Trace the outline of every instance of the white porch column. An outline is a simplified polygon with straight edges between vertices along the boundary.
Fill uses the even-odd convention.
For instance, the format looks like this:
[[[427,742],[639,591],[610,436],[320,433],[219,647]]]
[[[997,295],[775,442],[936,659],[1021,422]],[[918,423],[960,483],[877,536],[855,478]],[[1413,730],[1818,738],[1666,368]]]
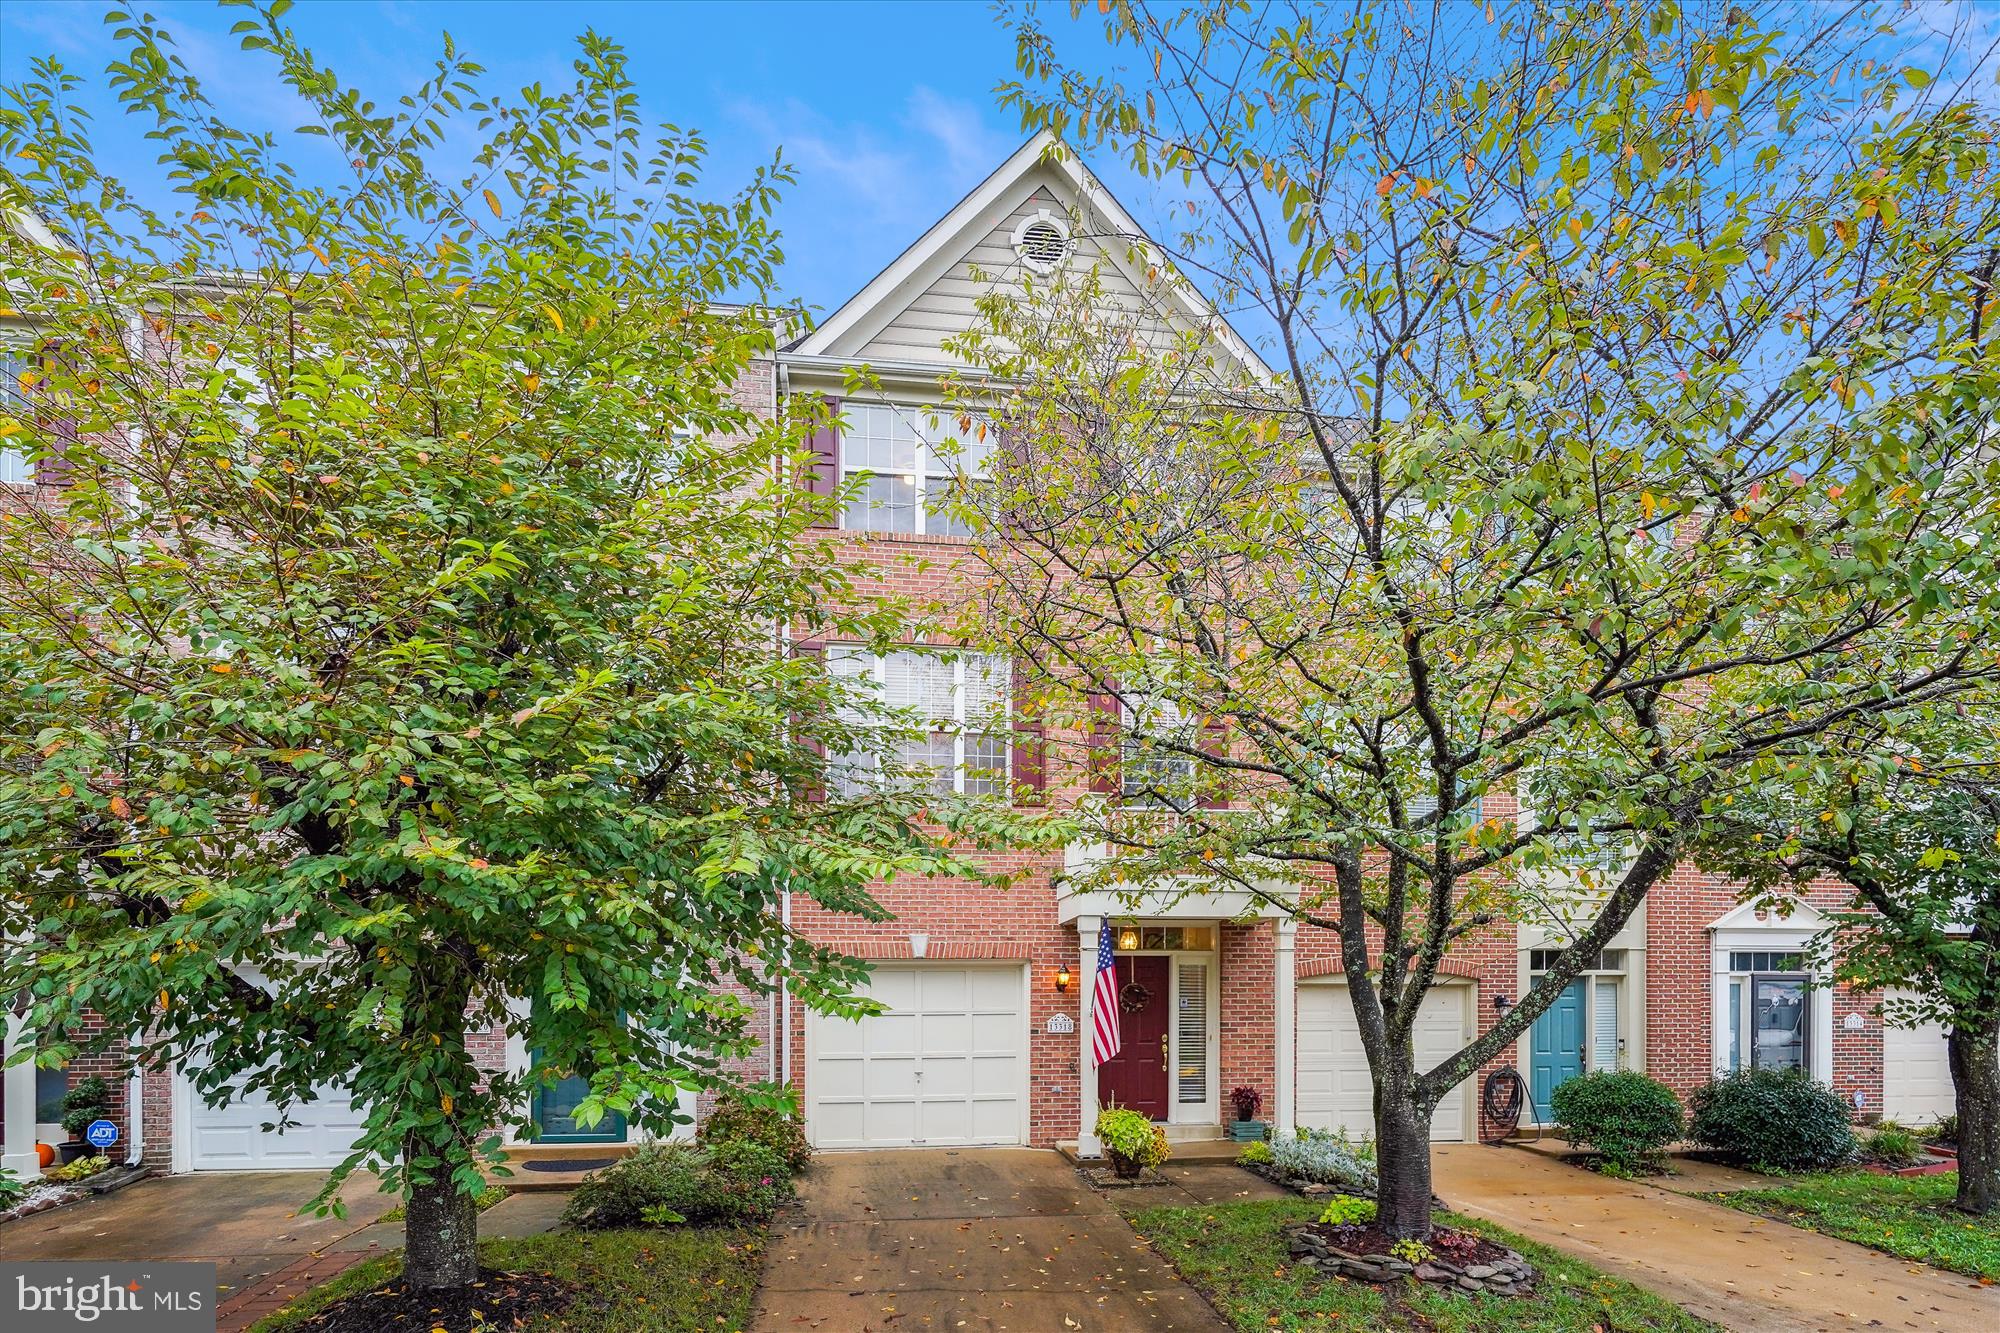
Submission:
[[[1274,1079],[1273,1138],[1289,1138],[1295,1133],[1296,984],[1295,953],[1296,920],[1284,915],[1276,921],[1273,985],[1274,989]]]
[[[1083,914],[1077,918],[1079,945],[1079,965],[1076,972],[1076,987],[1079,999],[1077,1028],[1079,1043],[1078,1076],[1080,1113],[1077,1151],[1080,1157],[1102,1157],[1102,1144],[1093,1131],[1098,1112],[1097,1076],[1093,1061],[1091,998],[1094,992],[1099,933],[1104,926],[1104,917]]]
[[[24,1180],[38,1179],[41,1173],[35,1145],[36,1125],[36,1068],[31,1060],[9,1065],[4,1070],[4,1154],[0,1154],[0,1166]],[[33,1044],[22,1017],[8,1013],[5,1022],[4,1046],[0,1046],[0,1059],[10,1059],[21,1047]]]

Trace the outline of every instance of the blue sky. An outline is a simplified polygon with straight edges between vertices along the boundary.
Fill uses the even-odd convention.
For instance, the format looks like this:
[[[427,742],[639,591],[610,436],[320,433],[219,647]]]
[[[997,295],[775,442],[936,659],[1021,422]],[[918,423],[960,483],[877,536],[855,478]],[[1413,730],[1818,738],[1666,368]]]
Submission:
[[[575,34],[591,27],[627,46],[648,119],[701,128],[712,142],[711,181],[732,184],[781,145],[800,175],[780,214],[787,254],[786,294],[829,311],[867,281],[1002,160],[1023,138],[1014,117],[999,110],[992,89],[1013,73],[1013,42],[987,3],[802,4],[477,3],[464,0],[301,0],[286,19],[327,63],[385,105],[427,76],[445,30],[489,70],[490,85],[512,90],[532,81],[567,82]],[[103,66],[123,51],[100,20],[104,7],[79,1],[0,0],[0,80],[22,79],[36,56],[54,54],[93,83],[84,102],[97,114],[99,146],[121,174],[156,179],[137,119],[123,116],[103,87]],[[204,81],[223,112],[244,127],[288,129],[304,122],[291,96],[275,79],[245,79],[262,57],[239,54],[228,30],[244,12],[180,0],[139,0],[175,35],[188,66]],[[322,141],[300,140],[302,153]]]

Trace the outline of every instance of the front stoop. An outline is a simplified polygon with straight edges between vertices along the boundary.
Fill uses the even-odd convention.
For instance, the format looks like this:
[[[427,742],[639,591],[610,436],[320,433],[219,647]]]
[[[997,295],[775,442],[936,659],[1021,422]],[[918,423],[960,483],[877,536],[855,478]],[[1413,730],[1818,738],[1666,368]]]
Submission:
[[[596,1166],[571,1170],[530,1169],[525,1163],[562,1163],[568,1161],[602,1163],[607,1159],[620,1160],[631,1152],[634,1144],[565,1144],[561,1145],[525,1145],[504,1149],[505,1165],[510,1168],[510,1174],[492,1176],[493,1182],[514,1193],[574,1190]]]

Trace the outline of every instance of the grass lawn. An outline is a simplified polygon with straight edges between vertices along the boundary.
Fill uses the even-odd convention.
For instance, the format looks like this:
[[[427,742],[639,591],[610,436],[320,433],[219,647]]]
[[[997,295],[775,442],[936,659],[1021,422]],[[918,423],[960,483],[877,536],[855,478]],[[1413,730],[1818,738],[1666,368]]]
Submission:
[[[545,1271],[577,1283],[581,1290],[575,1302],[562,1312],[521,1326],[527,1333],[695,1333],[724,1333],[746,1327],[761,1272],[765,1241],[760,1231],[701,1228],[673,1228],[559,1233],[481,1243],[481,1262],[494,1269]],[[251,1333],[277,1333],[298,1328],[309,1315],[340,1298],[358,1294],[393,1278],[400,1270],[400,1257],[392,1256],[366,1263],[309,1292],[284,1311],[257,1323]]]
[[[1440,1213],[1440,1220],[1482,1234],[1519,1251],[1540,1272],[1535,1296],[1509,1298],[1447,1291],[1425,1284],[1377,1285],[1324,1278],[1291,1265],[1279,1226],[1288,1221],[1317,1218],[1324,1205],[1299,1198],[1188,1208],[1155,1208],[1132,1215],[1133,1224],[1238,1330],[1359,1328],[1431,1333],[1476,1333],[1497,1328],[1548,1333],[1638,1333],[1719,1333],[1716,1327],[1659,1297],[1481,1221]]]
[[[2000,1280],[2000,1217],[1976,1219],[1950,1210],[1957,1187],[1957,1174],[1903,1177],[1851,1171],[1800,1176],[1758,1189],[1701,1196],[1730,1207],[1759,1214],[1880,1250],[1895,1256],[1978,1277]]]

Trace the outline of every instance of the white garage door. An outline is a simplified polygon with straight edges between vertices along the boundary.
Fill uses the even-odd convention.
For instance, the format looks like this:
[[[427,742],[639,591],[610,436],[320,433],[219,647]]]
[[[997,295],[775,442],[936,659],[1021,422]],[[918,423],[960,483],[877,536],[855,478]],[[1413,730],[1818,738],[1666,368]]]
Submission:
[[[197,1093],[191,1097],[189,1165],[195,1170],[245,1170],[330,1169],[343,1161],[362,1129],[364,1116],[352,1106],[340,1088],[323,1088],[317,1101],[292,1107],[289,1117],[297,1122],[282,1132],[266,1132],[262,1126],[280,1119],[269,1098],[260,1092],[241,1093],[220,1109],[204,1105]]]
[[[1340,1129],[1354,1137],[1373,1137],[1372,1080],[1345,983],[1300,985],[1297,1009],[1297,1112],[1300,1125],[1322,1129]],[[1427,996],[1412,1035],[1419,1070],[1428,1070],[1464,1045],[1466,986],[1440,986]],[[1463,1084],[1440,1099],[1432,1119],[1432,1138],[1436,1141],[1464,1141],[1467,1137],[1468,1113],[1466,1088]]]
[[[1884,1116],[1911,1126],[1923,1126],[1953,1112],[1955,1106],[1944,1027],[1936,1023],[1925,1023],[1913,1028],[1900,1028],[1884,1024],[1883,1040]]]
[[[918,965],[877,966],[866,993],[888,1007],[885,1013],[854,1022],[808,1013],[806,1097],[808,1135],[817,1148],[1001,1145],[1025,1142],[1027,1068],[1022,966]]]

